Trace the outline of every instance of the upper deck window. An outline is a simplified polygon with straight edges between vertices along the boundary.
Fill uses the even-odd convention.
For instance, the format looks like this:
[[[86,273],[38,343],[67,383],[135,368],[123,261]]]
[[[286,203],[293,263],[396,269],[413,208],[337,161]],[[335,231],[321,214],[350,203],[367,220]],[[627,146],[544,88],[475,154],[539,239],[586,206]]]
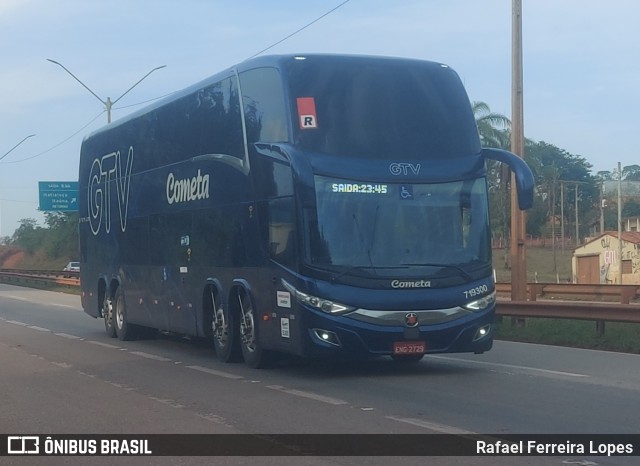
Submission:
[[[259,142],[286,142],[288,138],[288,120],[283,92],[282,82],[278,70],[274,68],[257,68],[239,74],[243,101],[248,143]]]
[[[436,63],[406,60],[354,58],[310,57],[304,60],[293,60],[287,68],[293,125],[296,145],[304,150],[339,155],[379,159],[427,159],[460,157],[477,154],[480,150],[478,135],[467,95],[457,74],[448,67]],[[301,122],[302,117],[306,117],[304,126]]]

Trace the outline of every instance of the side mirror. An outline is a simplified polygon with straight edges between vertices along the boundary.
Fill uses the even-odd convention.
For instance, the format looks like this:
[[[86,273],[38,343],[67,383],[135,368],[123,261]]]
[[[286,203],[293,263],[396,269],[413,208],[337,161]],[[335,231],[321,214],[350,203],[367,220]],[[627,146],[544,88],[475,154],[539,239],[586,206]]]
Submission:
[[[533,195],[535,179],[528,165],[518,156],[508,151],[494,148],[483,148],[481,152],[482,157],[507,164],[515,176],[519,210],[526,210],[531,208],[533,204]]]

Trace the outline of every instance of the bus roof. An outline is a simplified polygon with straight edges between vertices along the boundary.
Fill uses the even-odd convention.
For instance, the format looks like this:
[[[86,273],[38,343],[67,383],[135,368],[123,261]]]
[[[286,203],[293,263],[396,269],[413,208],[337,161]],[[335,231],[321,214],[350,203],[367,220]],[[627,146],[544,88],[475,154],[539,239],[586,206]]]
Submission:
[[[333,63],[348,62],[393,63],[397,65],[421,64],[421,66],[448,67],[447,65],[437,62],[409,58],[369,55],[327,54],[312,53],[308,54],[296,54],[266,55],[248,59],[221,71],[180,90],[174,92],[143,108],[98,129],[85,136],[85,140],[101,133],[117,127],[146,114],[154,110],[232,75],[236,72],[240,73],[252,69],[264,67],[273,67],[281,69],[293,60],[309,60],[329,62]]]

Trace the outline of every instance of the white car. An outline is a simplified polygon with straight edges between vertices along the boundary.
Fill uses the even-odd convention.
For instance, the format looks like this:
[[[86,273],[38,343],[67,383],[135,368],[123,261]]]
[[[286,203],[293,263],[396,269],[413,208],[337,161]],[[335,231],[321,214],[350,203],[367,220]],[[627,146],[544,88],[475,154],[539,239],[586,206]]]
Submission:
[[[64,267],[63,271],[78,272],[80,271],[80,263],[78,262],[70,262]]]

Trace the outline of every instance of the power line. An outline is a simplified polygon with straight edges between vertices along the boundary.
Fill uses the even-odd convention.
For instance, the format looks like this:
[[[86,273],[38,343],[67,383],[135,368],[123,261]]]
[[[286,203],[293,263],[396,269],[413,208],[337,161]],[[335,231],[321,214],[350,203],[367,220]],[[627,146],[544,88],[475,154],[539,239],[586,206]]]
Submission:
[[[250,57],[249,58],[253,58],[267,51],[306,29],[340,8],[351,1],[349,0],[344,0],[344,1],[315,19],[283,38],[258,52]],[[5,162],[0,162],[2,164],[14,164],[34,159],[43,155],[57,148],[74,137],[90,125],[102,115],[107,110],[103,110],[86,124],[78,130],[68,137],[46,150],[27,158]],[[118,109],[123,109],[141,105],[161,99],[172,94],[173,92],[158,97],[134,104],[118,107]]]
[[[309,27],[322,19],[335,11],[349,2],[351,0],[346,0],[341,3],[335,7],[312,21],[299,29],[280,40],[262,50],[248,58],[249,59],[253,58],[267,51],[283,42]]]
[[[98,119],[107,110],[103,110],[86,124],[79,129],[71,135],[60,142],[49,148],[39,153],[32,156],[21,159],[4,162],[0,162],[0,164],[13,164],[22,162],[30,160],[41,156],[57,148],[71,139],[77,135]]]
[[[176,92],[171,92],[148,100],[124,106],[117,107],[113,107],[114,110],[117,110],[129,108],[142,105],[159,100],[160,99],[167,97],[175,93]]]

